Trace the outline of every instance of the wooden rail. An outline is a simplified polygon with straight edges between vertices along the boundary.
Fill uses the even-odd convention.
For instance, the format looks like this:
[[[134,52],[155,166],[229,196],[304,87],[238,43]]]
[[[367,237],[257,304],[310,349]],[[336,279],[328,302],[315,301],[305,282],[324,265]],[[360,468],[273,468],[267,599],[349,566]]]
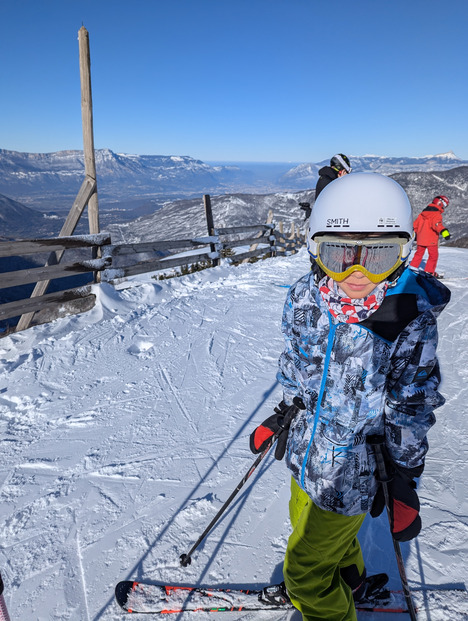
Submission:
[[[70,303],[78,300],[84,303],[80,305],[76,312],[83,312],[92,308],[95,302],[95,295],[91,293],[91,286],[84,287],[56,292],[33,298],[29,298],[0,305],[0,320],[4,320],[12,318],[24,313],[32,312],[34,314],[39,311],[46,311],[54,308],[58,311],[59,308],[63,308],[63,315],[68,314],[74,314]],[[49,315],[48,321],[58,317],[59,313],[54,313],[53,316]],[[41,320],[34,323],[43,323]],[[73,305],[77,310],[77,304]],[[68,309],[64,308],[68,305]]]
[[[101,233],[100,234],[0,242],[0,258],[31,255],[51,252],[47,265],[0,273],[0,289],[12,288],[37,282],[34,292],[38,290],[38,285],[70,276],[88,273],[95,274],[110,266],[112,258],[109,253],[100,258],[76,258],[72,261],[59,263],[54,259],[58,253],[61,257],[65,251],[85,252],[87,248],[92,257],[97,250],[110,245],[111,239],[109,234]],[[5,303],[0,305],[0,320],[10,319],[17,316],[22,316],[15,330],[25,329],[20,323],[22,318],[28,317],[27,328],[34,317],[34,323],[42,323],[35,315],[39,311],[50,321],[61,314],[66,314],[66,309],[70,312],[81,312],[94,306],[95,298],[90,286],[79,287],[46,294],[44,286],[42,294]]]
[[[68,263],[62,263],[58,264],[7,272],[0,274],[0,289],[28,284],[46,280],[52,280],[85,273],[100,271],[109,266],[111,262],[110,257],[102,259],[93,259]]]
[[[109,245],[111,241],[110,235],[106,233],[102,233],[97,235],[69,236],[45,239],[37,239],[0,242],[0,257],[19,256],[43,252],[49,252],[97,246]]]

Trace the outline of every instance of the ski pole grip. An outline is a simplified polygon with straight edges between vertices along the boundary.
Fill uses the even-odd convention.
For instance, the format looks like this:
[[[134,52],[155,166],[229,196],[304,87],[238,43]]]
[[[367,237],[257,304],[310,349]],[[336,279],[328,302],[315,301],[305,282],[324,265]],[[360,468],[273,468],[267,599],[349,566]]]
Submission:
[[[296,415],[299,410],[304,410],[305,406],[303,402],[300,398],[296,396],[293,400],[293,405],[290,406],[284,418],[283,425],[284,428],[288,429],[290,424],[292,420]]]
[[[392,477],[388,477],[385,461],[383,450],[382,448],[385,444],[385,436],[381,435],[373,435],[366,438],[368,444],[372,447],[377,466],[378,478],[379,482],[386,483],[390,481]]]

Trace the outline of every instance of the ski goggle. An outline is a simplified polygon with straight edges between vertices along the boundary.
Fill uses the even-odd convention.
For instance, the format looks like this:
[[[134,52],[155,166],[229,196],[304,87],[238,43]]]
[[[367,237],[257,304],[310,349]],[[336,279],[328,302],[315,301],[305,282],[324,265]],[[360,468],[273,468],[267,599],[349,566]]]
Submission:
[[[401,265],[405,262],[409,255],[411,249],[412,241],[401,237],[369,238],[357,240],[325,235],[321,236],[315,236],[313,240],[315,248],[310,250],[310,254],[327,275],[337,282],[341,282],[353,272],[360,271],[372,282],[377,284],[389,276]]]

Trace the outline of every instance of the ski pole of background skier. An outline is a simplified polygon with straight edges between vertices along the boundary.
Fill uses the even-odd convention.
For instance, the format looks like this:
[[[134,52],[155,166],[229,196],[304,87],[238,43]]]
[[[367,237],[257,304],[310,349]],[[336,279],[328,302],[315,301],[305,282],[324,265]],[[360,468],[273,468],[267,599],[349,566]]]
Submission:
[[[4,586],[2,578],[0,573],[0,621],[10,621],[10,618],[7,610],[6,605],[3,594]]]
[[[284,418],[283,425],[285,429],[281,428],[272,436],[269,443],[261,454],[257,458],[248,471],[241,480],[231,494],[227,500],[188,552],[180,556],[180,562],[183,567],[187,567],[191,562],[191,556],[215,525],[241,489],[268,453],[281,434],[286,433],[290,423],[301,407],[293,403],[289,408]]]
[[[385,442],[384,436],[372,436],[367,438],[369,443],[372,446],[376,462],[379,480],[382,486],[391,533],[391,516],[390,499],[387,484],[390,480],[387,474],[385,462],[382,450],[382,446]],[[411,621],[417,621],[416,611],[409,586],[400,547],[399,542],[394,539],[393,535],[391,535],[402,586],[403,592],[407,606]]]

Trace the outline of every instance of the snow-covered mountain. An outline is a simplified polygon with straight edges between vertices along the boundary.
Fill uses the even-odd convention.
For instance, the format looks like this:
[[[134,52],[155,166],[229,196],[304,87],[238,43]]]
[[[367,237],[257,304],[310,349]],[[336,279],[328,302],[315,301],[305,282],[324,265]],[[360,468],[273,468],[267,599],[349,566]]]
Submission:
[[[177,239],[207,234],[202,196],[191,199],[165,201],[161,199],[146,205],[148,213],[140,216],[138,210],[118,209],[101,209],[101,229],[111,232],[114,243],[135,243],[160,239]],[[468,246],[468,166],[458,168],[437,172],[403,172],[391,176],[407,190],[412,204],[415,217],[437,194],[447,195],[451,202],[444,215],[444,221],[452,235],[449,245]],[[211,195],[215,226],[230,226],[265,223],[269,210],[273,211],[275,223],[282,221],[288,226],[292,221],[299,225],[304,224],[304,213],[299,206],[300,202],[314,203],[314,190],[305,190],[297,192],[280,192],[269,194],[231,194]],[[0,235],[16,238],[56,235],[64,222],[66,213],[62,212],[58,216],[51,213],[43,214],[0,195]],[[77,232],[87,233],[87,219],[83,217]],[[145,213],[146,209],[142,207],[141,211]]]
[[[165,239],[181,239],[193,236],[207,235],[206,220],[202,198],[192,199],[169,202],[153,214],[140,217],[133,221],[110,225],[106,228],[111,234],[114,243],[137,243],[141,241],[151,241]],[[214,221],[216,227],[266,223],[269,210],[273,211],[275,223],[282,221],[288,225],[293,221],[298,225],[304,223],[304,213],[299,206],[299,202],[313,202],[314,191],[305,191],[297,193],[279,193],[263,195],[257,194],[228,194],[211,197]]]
[[[108,149],[98,149],[95,153],[99,195],[101,200],[109,202],[131,198],[135,201],[148,196],[187,196],[214,190],[221,191],[229,186],[229,180],[237,175],[235,167],[213,167],[187,156],[139,155],[117,154]],[[82,151],[65,151],[42,154],[0,150],[0,192],[26,204],[33,204],[45,210],[51,209],[65,208],[67,203],[76,196],[84,177],[84,159]]]
[[[467,166],[435,173],[424,172],[412,173],[403,172],[392,176],[407,192],[413,207],[414,217],[438,194],[449,196],[450,204],[444,215],[444,222],[452,234],[448,244],[468,247],[468,168]],[[262,223],[266,221],[269,210],[273,211],[275,222],[283,221],[288,226],[292,221],[299,225],[304,223],[304,213],[299,206],[300,202],[314,203],[315,190],[304,190],[299,192],[287,192],[263,195],[255,194],[229,194],[211,197],[215,226],[231,226]],[[159,239],[175,239],[206,234],[206,224],[202,198],[169,202],[153,214],[143,216],[132,221],[119,224],[111,224],[106,228],[111,232],[114,243],[134,243]]]
[[[186,156],[164,156],[116,154],[106,148],[96,151],[101,228],[112,232],[117,244],[121,240],[136,242],[198,235],[206,233],[202,194],[212,194],[215,224],[228,226],[264,222],[271,208],[277,221],[302,223],[304,215],[297,204],[302,201],[313,203],[317,171],[326,161],[315,164],[304,164],[283,175],[280,165],[212,166]],[[0,191],[7,195],[0,202],[0,235],[15,237],[50,236],[58,232],[76,196],[84,175],[83,153],[79,150],[45,154],[34,154],[0,150]],[[445,216],[447,225],[453,234],[450,244],[466,238],[461,244],[468,245],[468,166],[461,166],[462,161],[452,153],[416,158],[394,158],[370,155],[352,157],[353,171],[375,171],[391,175],[407,190],[416,216],[436,194],[447,194],[451,202]],[[85,217],[77,232],[86,233]],[[23,215],[19,211],[18,203],[22,203]],[[57,207],[56,212],[50,212],[53,206]],[[40,214],[39,208],[48,215]],[[36,210],[27,212],[28,207]]]
[[[118,154],[108,149],[97,149],[96,154],[96,163],[100,204],[105,209],[125,209],[153,207],[170,198],[188,198],[203,194],[268,193],[311,189],[315,187],[319,168],[328,162],[311,163],[290,168],[289,164],[262,165],[257,163],[240,163],[236,165],[211,165],[187,156],[143,155]],[[29,206],[44,211],[56,210],[64,211],[70,208],[83,180],[84,164],[82,151],[65,151],[42,154],[0,150],[0,193]],[[419,158],[398,158],[369,155],[363,156],[351,156],[353,169],[357,171],[376,171],[388,174],[405,171],[439,171],[467,164],[451,153]]]
[[[155,281],[150,274],[133,278],[113,289],[109,284],[94,288],[99,301],[93,310],[0,339],[0,432],[2,440],[0,479],[0,568],[5,584],[5,597],[12,621],[122,621],[126,617],[113,601],[113,588],[120,579],[146,579],[171,583],[253,588],[282,580],[282,565],[289,531],[288,508],[290,473],[272,454],[264,460],[185,569],[180,566],[179,556],[192,546],[255,460],[248,447],[249,433],[269,415],[282,396],[276,379],[277,359],[284,345],[279,327],[287,286],[310,269],[305,250],[297,255],[233,267],[225,265],[168,281]],[[468,582],[468,465],[467,402],[468,356],[467,267],[468,249],[441,248],[440,269],[445,272],[453,298],[439,320],[439,353],[446,404],[436,411],[437,423],[429,432],[430,446],[419,488],[423,529],[417,539],[401,545],[406,571],[419,606],[418,621],[467,621],[467,600],[459,607],[446,591],[440,594],[440,604],[433,608],[424,591],[432,586],[451,587]],[[359,535],[369,573],[388,572],[391,588],[401,588],[386,515],[373,520],[367,516]],[[221,613],[227,621],[301,621],[296,611]],[[402,621],[404,614],[359,613],[359,621]],[[174,621],[214,621],[216,613],[174,613]]]
[[[462,160],[451,151],[442,154],[419,157],[391,157],[374,155],[350,156],[351,165],[354,172],[377,172],[387,175],[404,172],[422,171],[426,172],[447,170],[464,165],[468,165],[468,161]],[[291,169],[280,179],[284,183],[292,183],[298,189],[314,188],[318,178],[318,171],[322,166],[329,165],[329,159],[318,163],[305,163]]]

